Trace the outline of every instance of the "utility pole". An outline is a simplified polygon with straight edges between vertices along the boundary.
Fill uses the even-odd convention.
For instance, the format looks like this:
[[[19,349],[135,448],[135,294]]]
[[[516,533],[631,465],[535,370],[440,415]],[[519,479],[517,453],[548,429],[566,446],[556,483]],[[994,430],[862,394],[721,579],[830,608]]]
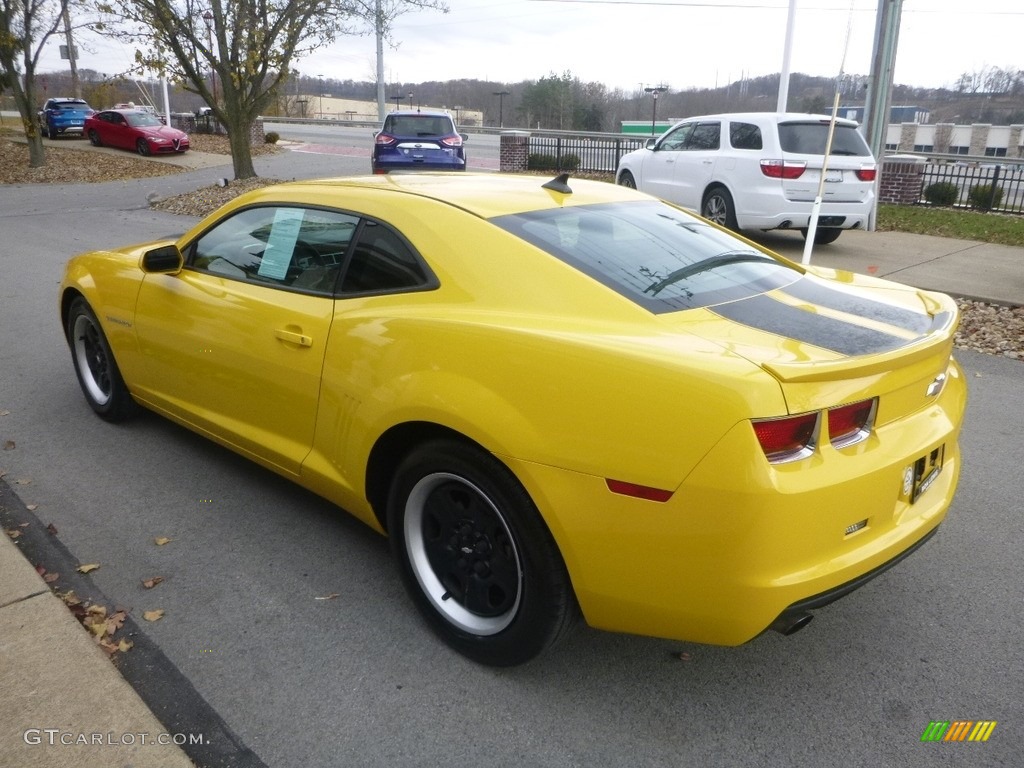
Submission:
[[[70,66],[73,94],[75,98],[82,98],[81,86],[77,69],[76,52],[73,40],[69,11],[67,2],[64,2],[62,10],[63,21],[65,30],[66,44]]]
[[[884,157],[886,135],[891,107],[891,95],[902,6],[902,0],[878,0],[878,7],[872,64],[865,101],[864,136],[873,155],[880,168]],[[876,179],[875,209],[869,217],[868,230],[875,231],[878,192],[881,176],[878,172]]]

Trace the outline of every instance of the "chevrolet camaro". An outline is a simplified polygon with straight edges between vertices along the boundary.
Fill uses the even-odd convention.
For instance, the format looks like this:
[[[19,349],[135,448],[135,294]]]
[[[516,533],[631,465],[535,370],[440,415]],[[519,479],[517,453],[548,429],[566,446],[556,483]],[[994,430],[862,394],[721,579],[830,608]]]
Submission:
[[[512,665],[530,660],[564,635],[580,616],[595,628],[713,644],[740,645],[770,628],[789,635],[809,622],[813,610],[837,599],[916,550],[934,534],[951,504],[960,469],[958,437],[966,400],[965,379],[951,355],[958,308],[948,296],[865,276],[796,264],[673,205],[613,184],[557,177],[420,173],[280,184],[242,195],[178,238],[80,255],[69,261],[58,296],[61,320],[86,402],[103,419],[123,420],[141,406],[165,416],[320,494],[390,538],[403,583],[428,624],[454,649],[483,664]]]

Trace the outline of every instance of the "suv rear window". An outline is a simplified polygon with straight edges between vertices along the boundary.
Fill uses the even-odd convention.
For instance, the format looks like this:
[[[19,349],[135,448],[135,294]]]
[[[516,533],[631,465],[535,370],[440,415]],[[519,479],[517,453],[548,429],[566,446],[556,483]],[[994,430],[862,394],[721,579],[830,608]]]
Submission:
[[[800,277],[798,272],[725,232],[661,202],[643,201],[566,207],[498,217],[491,222],[574,267],[655,314],[737,300],[787,285]]]
[[[828,136],[828,122],[791,122],[778,124],[781,149],[785,152],[813,155],[824,155]],[[861,156],[871,157],[871,153],[863,138],[856,128],[846,125],[836,125],[831,150],[832,155]]]
[[[48,108],[56,110],[86,110],[90,108],[85,101],[68,101],[66,102],[52,102]]]
[[[427,116],[401,115],[386,118],[383,128],[384,133],[396,136],[414,136],[419,137],[442,136],[449,136],[455,133],[451,119],[439,116]]]

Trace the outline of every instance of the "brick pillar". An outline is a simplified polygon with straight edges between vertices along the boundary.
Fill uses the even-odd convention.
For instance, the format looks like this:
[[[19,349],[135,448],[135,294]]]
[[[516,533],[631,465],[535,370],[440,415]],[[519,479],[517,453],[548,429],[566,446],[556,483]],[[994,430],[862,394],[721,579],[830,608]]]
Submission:
[[[265,141],[265,134],[263,118],[261,117],[257,117],[250,126],[250,140],[253,146],[257,146],[262,145]]]
[[[902,156],[891,156],[886,158],[881,165],[881,173],[879,187],[879,202],[910,205],[918,203],[922,193],[922,180],[925,158]]]
[[[528,166],[529,142],[530,133],[522,131],[503,131],[500,136],[500,163],[499,167],[501,172],[520,173],[526,171]]]

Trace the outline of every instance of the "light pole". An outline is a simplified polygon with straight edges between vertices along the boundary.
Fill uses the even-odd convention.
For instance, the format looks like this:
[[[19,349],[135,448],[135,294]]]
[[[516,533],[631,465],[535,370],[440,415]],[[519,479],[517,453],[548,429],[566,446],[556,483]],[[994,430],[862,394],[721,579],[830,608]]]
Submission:
[[[499,91],[494,93],[492,94],[499,97],[499,128],[503,128],[503,100],[505,96],[510,95],[510,91]]]
[[[667,90],[667,86],[658,86],[654,87],[645,87],[644,92],[652,94],[653,98],[652,120],[651,127],[652,136],[656,135],[655,134],[656,114],[657,102],[659,95]]]
[[[463,108],[461,105],[454,105],[453,108],[456,112],[456,125],[460,124],[460,113]]]
[[[410,91],[407,96],[409,103],[410,111],[413,107],[413,100],[414,94]],[[418,106],[417,104],[417,108],[418,110]]]
[[[204,12],[202,17],[208,29],[208,42],[211,58],[211,79],[213,102],[212,107],[216,108],[217,96],[216,71],[213,62],[215,58],[213,47],[213,28],[214,16],[212,11],[208,10]]]
[[[398,110],[400,105],[399,104],[400,101],[406,97],[404,95],[397,94],[388,98],[394,99],[396,105],[395,109]]]
[[[322,103],[323,93],[323,76],[318,74],[318,83],[319,89],[318,98],[319,118],[323,120],[323,107]]]

